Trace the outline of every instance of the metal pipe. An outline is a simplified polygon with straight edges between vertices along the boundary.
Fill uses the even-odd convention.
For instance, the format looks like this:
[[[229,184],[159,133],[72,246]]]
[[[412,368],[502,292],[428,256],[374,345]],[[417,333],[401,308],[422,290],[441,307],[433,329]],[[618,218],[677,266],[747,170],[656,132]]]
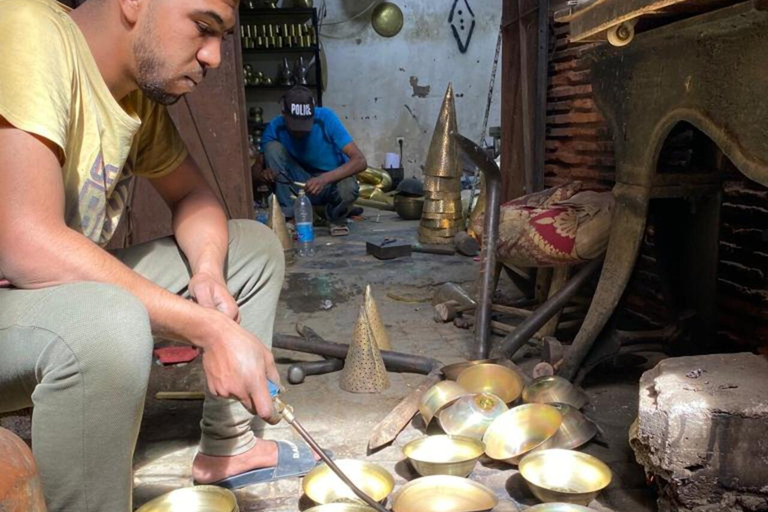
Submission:
[[[349,345],[331,342],[315,338],[311,341],[301,337],[281,334],[274,334],[272,347],[319,355],[331,358],[345,359]],[[382,350],[381,354],[387,371],[423,374],[429,374],[433,369],[443,367],[442,362],[436,359],[397,352]]]
[[[321,458],[338,477],[362,500],[378,512],[390,512],[389,510],[369,496],[355,485],[334,462],[317,443],[314,439],[303,427],[296,419],[293,413],[293,409],[278,398],[274,397],[274,402],[279,414],[290,424],[303,439]]]
[[[287,378],[289,383],[294,384],[302,384],[307,376],[312,375],[318,375],[330,373],[338,371],[342,369],[344,365],[344,360],[336,358],[330,358],[319,361],[304,362],[292,364],[287,371]]]
[[[511,359],[519,349],[571,299],[593,274],[602,267],[603,257],[591,261],[583,267],[557,292],[534,311],[532,315],[519,324],[514,331],[502,340],[499,353],[505,357]]]
[[[496,251],[498,239],[500,212],[501,190],[501,173],[499,168],[483,149],[467,138],[455,132],[453,136],[459,146],[484,174],[486,191],[486,208],[484,220],[483,253],[483,264],[481,288],[478,295],[477,318],[475,328],[475,359],[487,359],[490,352],[491,309],[496,261]]]

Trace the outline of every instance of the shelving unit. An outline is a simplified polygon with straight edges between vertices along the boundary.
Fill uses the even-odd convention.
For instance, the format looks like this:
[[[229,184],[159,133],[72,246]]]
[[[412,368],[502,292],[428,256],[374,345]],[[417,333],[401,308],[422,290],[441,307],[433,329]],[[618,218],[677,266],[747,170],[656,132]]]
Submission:
[[[249,65],[255,73],[261,73],[272,81],[269,85],[252,85],[244,84],[247,110],[249,114],[252,108],[261,107],[263,111],[263,119],[265,123],[280,114],[279,99],[292,85],[279,84],[280,70],[284,58],[288,59],[292,72],[300,56],[303,56],[308,71],[306,87],[314,92],[317,106],[322,106],[322,74],[318,34],[317,8],[261,8],[251,9],[242,4],[239,11],[241,32],[240,42],[242,51],[243,66]],[[258,132],[263,131],[264,123],[258,124],[249,119],[249,135],[253,135],[256,141]]]

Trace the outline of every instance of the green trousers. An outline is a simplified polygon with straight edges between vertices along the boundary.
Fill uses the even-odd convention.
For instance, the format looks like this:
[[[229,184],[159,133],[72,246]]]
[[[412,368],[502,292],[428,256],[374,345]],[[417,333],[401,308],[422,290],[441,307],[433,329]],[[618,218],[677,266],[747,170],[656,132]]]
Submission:
[[[32,442],[49,512],[123,512],[132,510],[132,460],[141,420],[152,359],[153,340],[148,314],[142,303],[131,294],[113,285],[82,282],[36,290],[0,289],[0,413],[33,407]],[[255,221],[229,221],[229,250],[225,272],[229,289],[241,309],[241,325],[270,347],[275,314],[284,275],[283,251],[272,231]],[[200,451],[210,455],[234,455],[248,450],[257,442],[250,425],[253,417],[238,401],[207,396],[204,403]],[[115,256],[142,275],[175,294],[186,297],[190,270],[173,238],[169,237],[115,252]]]

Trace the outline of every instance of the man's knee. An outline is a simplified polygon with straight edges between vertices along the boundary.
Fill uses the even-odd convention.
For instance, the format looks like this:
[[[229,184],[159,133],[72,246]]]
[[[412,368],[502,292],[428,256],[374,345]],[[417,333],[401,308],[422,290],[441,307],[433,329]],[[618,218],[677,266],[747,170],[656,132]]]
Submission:
[[[264,147],[264,155],[267,166],[271,168],[279,167],[285,163],[289,159],[289,154],[286,148],[278,141],[270,141]]]
[[[273,231],[260,222],[246,219],[234,219],[229,221],[230,242],[230,258],[249,258],[254,259],[255,256],[264,255],[264,259],[262,263],[266,268],[253,270],[261,273],[267,270],[267,274],[282,281],[285,267],[283,246]]]
[[[341,202],[345,204],[350,204],[359,198],[359,185],[355,177],[351,176],[342,180],[337,183],[337,193]]]

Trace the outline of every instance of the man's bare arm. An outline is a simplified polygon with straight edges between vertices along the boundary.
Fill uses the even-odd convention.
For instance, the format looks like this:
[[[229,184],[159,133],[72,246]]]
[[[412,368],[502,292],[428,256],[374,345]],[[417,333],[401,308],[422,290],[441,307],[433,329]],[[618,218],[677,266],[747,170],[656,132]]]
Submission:
[[[366,169],[368,165],[365,157],[354,142],[349,143],[341,149],[350,158],[347,162],[332,171],[324,173],[309,180],[307,184],[307,192],[311,194],[319,194],[325,186],[339,181],[347,177],[352,176]]]
[[[206,371],[213,393],[236,397],[263,417],[269,417],[272,409],[264,378],[279,379],[271,356],[256,339],[224,314],[178,297],[142,277],[82,235],[69,228],[64,221],[64,190],[61,167],[54,147],[49,142],[12,127],[0,117],[0,277],[7,279],[17,288],[40,288],[81,281],[110,283],[127,290],[140,299],[147,309],[154,332],[164,337],[185,341],[201,347],[209,354]],[[253,355],[239,360],[238,351]]]

